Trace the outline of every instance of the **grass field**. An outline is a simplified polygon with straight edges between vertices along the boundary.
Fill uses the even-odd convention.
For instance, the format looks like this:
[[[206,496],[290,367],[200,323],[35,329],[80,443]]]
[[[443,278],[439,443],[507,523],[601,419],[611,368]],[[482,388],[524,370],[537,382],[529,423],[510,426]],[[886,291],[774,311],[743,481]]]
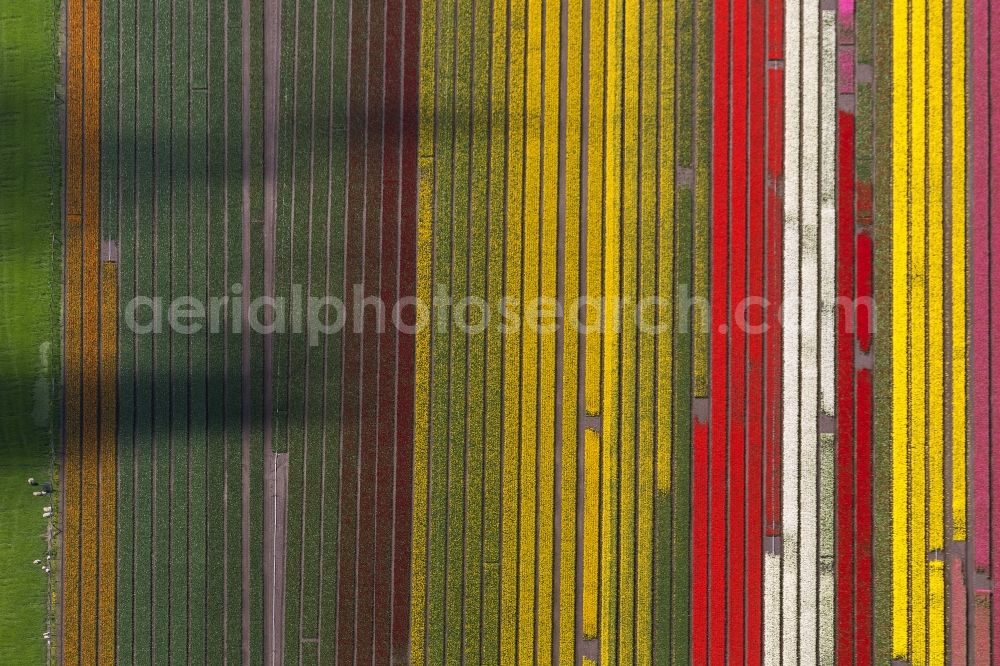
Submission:
[[[60,153],[56,99],[58,4],[47,0],[27,0],[0,7],[0,105],[0,159],[4,164],[0,179],[0,306],[4,314],[0,324],[0,491],[0,569],[6,573],[0,579],[0,663],[21,664],[45,662],[49,583],[33,559],[45,559],[47,522],[42,519],[42,506],[57,505],[57,496],[33,497],[25,479],[33,477],[40,482],[51,480],[53,446],[59,430],[59,407],[54,398],[60,368],[59,319],[61,264],[59,202]]]

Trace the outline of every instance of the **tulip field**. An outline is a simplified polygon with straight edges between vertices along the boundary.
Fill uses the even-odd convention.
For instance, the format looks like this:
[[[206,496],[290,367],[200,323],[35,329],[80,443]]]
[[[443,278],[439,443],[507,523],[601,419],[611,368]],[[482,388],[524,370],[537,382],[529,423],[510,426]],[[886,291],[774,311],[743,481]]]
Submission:
[[[996,279],[1000,258],[993,193],[1000,191],[1000,106],[991,103],[1000,68],[1000,5],[984,0],[21,0],[0,7],[0,530],[0,664],[675,664],[1000,664],[1000,463],[993,428],[1000,416]]]

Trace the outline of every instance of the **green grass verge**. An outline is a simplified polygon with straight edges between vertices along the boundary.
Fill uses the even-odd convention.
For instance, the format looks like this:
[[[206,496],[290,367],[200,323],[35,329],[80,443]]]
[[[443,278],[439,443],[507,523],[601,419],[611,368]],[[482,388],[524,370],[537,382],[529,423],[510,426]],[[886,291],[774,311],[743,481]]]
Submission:
[[[33,497],[26,478],[51,479],[53,445],[59,430],[57,381],[60,365],[61,234],[59,200],[60,149],[56,97],[59,72],[57,65],[59,5],[51,1],[25,0],[0,7],[0,49],[5,54],[0,61],[0,151],[4,166],[0,173],[0,303],[5,311],[0,330],[0,402],[0,492],[4,498],[0,505],[0,566],[6,574],[0,579],[0,664],[42,663],[45,659],[48,585],[44,574],[31,562],[46,555],[45,524],[41,517],[42,506],[56,503],[54,497]]]

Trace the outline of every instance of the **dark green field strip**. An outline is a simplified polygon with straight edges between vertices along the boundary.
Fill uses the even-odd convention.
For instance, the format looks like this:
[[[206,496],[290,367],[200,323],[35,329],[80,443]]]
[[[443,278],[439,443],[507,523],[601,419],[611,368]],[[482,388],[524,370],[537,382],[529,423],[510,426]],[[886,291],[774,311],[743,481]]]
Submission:
[[[446,559],[446,596],[445,600],[446,640],[445,663],[461,661],[463,641],[463,571],[466,476],[465,461],[467,446],[466,401],[468,393],[468,336],[460,326],[451,332],[449,397],[448,472]],[[453,205],[451,213],[440,216],[441,222],[446,223],[450,218],[452,240],[450,289],[453,312],[449,325],[453,324],[457,311],[456,305],[468,296],[468,262],[470,131],[471,25],[472,3],[457,3],[454,32],[454,72],[453,145],[454,164],[452,174]]]
[[[279,23],[276,148],[277,180],[275,191],[274,277],[273,292],[278,302],[290,303],[291,289],[289,273],[290,238],[288,234],[292,196],[287,185],[292,177],[293,136],[296,113],[293,105],[296,37],[296,6],[282,2]],[[294,488],[295,467],[288,472],[289,483],[286,492],[286,513],[285,570],[280,574],[285,580],[284,600],[273,599],[274,605],[281,603],[284,613],[282,624],[284,636],[272,636],[272,644],[278,643],[284,646],[284,657],[288,663],[298,663],[298,623],[289,620],[298,617],[299,599],[298,594],[299,542],[293,536],[297,524],[295,507],[300,500],[301,486]],[[292,335],[290,328],[272,336],[272,413],[271,448],[273,453],[289,453],[288,431],[289,409],[289,348]]]
[[[242,238],[242,167],[243,151],[242,128],[242,4],[240,0],[226,0],[226,37],[227,49],[224,53],[226,68],[225,96],[223,106],[226,117],[226,214],[225,219],[226,247],[225,251],[226,285],[230,293],[240,293],[239,306],[230,308],[230,320],[226,321],[225,402],[225,420],[226,558],[225,565],[226,587],[226,655],[230,660],[242,654],[243,644],[243,512],[243,433],[242,372],[243,344],[242,332],[242,302],[247,293],[242,284],[243,268]]]
[[[291,190],[286,184],[291,182],[293,165],[293,134],[296,115],[293,100],[295,80],[295,51],[297,42],[296,5],[283,3],[279,24],[280,28],[278,62],[278,102],[276,148],[277,162],[276,185],[276,228],[274,242],[274,294],[276,298],[288,300],[291,295],[289,267],[290,237],[288,233],[292,201]],[[289,376],[288,372],[290,331],[285,334],[274,336],[272,344],[272,374],[273,378],[272,399],[272,452],[285,454],[288,450],[288,398]]]
[[[102,238],[116,239],[119,245],[118,272],[120,282],[118,289],[119,317],[123,314],[128,303],[134,297],[135,255],[135,180],[135,6],[129,2],[105,1],[102,5],[102,158],[101,171],[102,193]],[[134,481],[135,335],[127,327],[120,327],[117,335],[118,365],[117,497],[116,590],[116,630],[117,660],[121,663],[132,663],[133,552]]]
[[[342,335],[338,333],[324,336],[323,349],[326,357],[325,376],[326,388],[324,454],[321,458],[322,466],[322,493],[319,517],[320,548],[317,554],[320,567],[318,584],[312,593],[319,595],[320,601],[318,630],[320,654],[333,654],[336,647],[336,576],[338,557],[337,527],[339,519],[338,507],[340,480],[341,406],[342,395],[340,388],[342,359],[341,352]],[[346,152],[345,131],[335,129],[332,133],[329,157],[332,167],[330,175],[330,227],[327,239],[326,278],[326,294],[343,298],[343,227],[339,222],[343,220]],[[339,88],[335,85],[332,100],[334,107],[333,117],[337,117],[336,104],[343,108],[345,96],[336,92]],[[336,20],[346,24],[346,10]]]
[[[301,290],[306,283],[308,240],[309,183],[311,166],[311,152],[310,147],[312,91],[310,87],[313,68],[312,47],[315,40],[313,22],[313,2],[298,2],[288,7],[295,23],[295,61],[291,63],[294,91],[291,108],[287,111],[293,118],[291,179],[286,183],[290,190],[291,216],[287,222],[290,252],[286,259],[291,288]],[[294,601],[290,602],[286,610],[288,659],[294,658],[303,635],[303,596],[307,590],[302,579],[305,551],[304,544],[305,457],[305,400],[308,341],[293,336],[289,341],[288,443],[290,471],[290,483],[288,520],[290,536],[286,574],[286,588],[295,592]]]
[[[320,611],[319,642],[319,658],[328,663],[336,653],[337,635],[337,573],[339,565],[338,527],[340,519],[340,463],[342,455],[342,354],[343,334],[338,331],[323,339],[326,362],[326,382],[327,388],[325,425],[326,429],[322,492],[323,498],[320,527],[322,531],[320,593],[323,602]],[[326,293],[343,299],[344,269],[344,245],[345,195],[348,147],[347,138],[348,86],[349,2],[336,2],[333,9],[332,28],[322,36],[331,39],[330,85],[329,96],[330,101],[329,150],[330,171],[329,234],[327,241],[327,260]]]
[[[295,232],[301,236],[302,283],[306,288],[306,294],[321,299],[333,289],[339,293],[339,283],[332,285],[327,282],[328,263],[343,251],[327,237],[337,222],[328,218],[332,196],[342,197],[343,190],[332,190],[330,178],[331,118],[331,49],[332,7],[317,5],[315,9],[316,45],[315,62],[303,74],[311,95],[299,100],[299,108],[312,128],[304,145],[305,153],[302,196],[305,200],[305,214]],[[339,355],[339,347],[329,347],[325,338],[307,344],[303,349],[307,356],[299,377],[307,377],[307,395],[304,418],[306,431],[304,467],[306,496],[302,508],[302,541],[303,553],[301,583],[303,591],[302,639],[319,638],[323,604],[335,604],[335,599],[325,600],[321,594],[323,582],[323,541],[328,536],[324,525],[324,496],[329,480],[323,465],[339,441],[336,417],[332,422],[324,419],[325,401],[340,385],[327,373],[331,355]]]
[[[124,325],[120,331],[119,527],[118,662],[148,664],[166,658],[215,663],[221,660],[225,606],[225,505],[213,521],[209,495],[225,487],[223,416],[225,411],[225,337],[204,328],[196,334],[171,330],[165,323],[160,333],[133,335]],[[164,315],[172,300],[189,295],[205,301],[225,292],[225,207],[226,203],[223,3],[200,2],[183,8],[167,2],[145,9],[128,0],[121,4],[119,19],[105,31],[105,51],[113,47],[121,54],[121,70],[104,86],[117,88],[116,113],[104,109],[104,130],[119,139],[117,168],[104,164],[105,188],[115,193],[105,192],[105,210],[118,210],[120,223],[105,232],[119,241],[121,317],[133,295],[161,298]],[[239,171],[235,172],[236,196],[227,199],[240,218]],[[235,558],[238,582],[242,569],[238,538]],[[236,495],[236,516],[241,517],[241,496]],[[223,570],[222,576],[208,575],[213,568]],[[139,309],[139,323],[149,314]],[[242,622],[239,602],[235,621]],[[235,458],[237,476],[242,461]]]
[[[119,102],[120,66],[119,0],[102,0],[101,5],[101,140],[101,240],[119,238],[120,226],[120,213],[118,205],[118,182],[120,147],[118,129],[121,123]]]
[[[207,434],[207,467],[208,489],[212,497],[222,499],[210,502],[211,510],[206,512],[206,566],[208,571],[206,593],[206,664],[223,663],[225,654],[227,556],[225,539],[227,529],[226,462],[225,405],[226,395],[226,334],[209,332],[206,362],[206,412],[211,424]],[[208,133],[208,212],[205,256],[208,293],[219,298],[228,293],[225,259],[226,235],[226,188],[225,85],[225,3],[220,0],[210,0],[208,7],[208,35],[206,64],[208,71],[207,129]]]
[[[874,65],[874,83],[866,115],[870,113],[874,154],[879,156],[872,173],[874,200],[874,303],[891,303],[893,218],[892,211],[892,106],[893,70],[892,62],[893,4],[887,0],[867,0],[858,3],[857,26],[858,60]],[[874,339],[874,425],[873,486],[875,490],[874,502],[873,569],[874,590],[873,635],[875,663],[886,663],[892,656],[893,617],[892,596],[892,429],[893,361],[891,352],[893,324],[891,307],[884,307],[880,312]],[[858,105],[865,103],[867,95],[860,95]]]
[[[293,170],[293,143],[296,115],[294,103],[295,85],[295,58],[298,30],[296,23],[297,4],[283,3],[279,22],[280,28],[278,64],[278,102],[276,148],[277,161],[276,214],[276,225],[274,253],[275,261],[274,293],[277,298],[289,299],[291,295],[289,268],[290,237],[289,226],[291,217],[292,191],[288,185],[291,181]],[[288,395],[289,380],[288,367],[290,334],[274,336],[272,356],[273,360],[273,403],[272,451],[279,453],[288,452]]]
[[[134,599],[132,644],[135,663],[144,666],[152,663],[153,582],[153,439],[154,335],[136,335],[135,484],[135,502]],[[155,229],[153,218],[154,135],[153,130],[153,64],[156,57],[153,38],[154,8],[137,5],[136,49],[137,55],[135,152],[136,166],[136,215],[133,226],[135,233],[134,255],[137,296],[154,294]]]
[[[668,295],[657,301],[657,323],[665,325],[663,338],[640,331],[637,350],[639,415],[638,466],[636,492],[638,508],[637,521],[636,634],[637,656],[653,655],[657,643],[669,636],[670,615],[664,612],[669,606],[670,569],[669,528],[672,516],[666,494],[657,491],[669,483],[658,475],[661,456],[669,456],[672,439],[672,419],[661,417],[670,413],[672,393],[672,301]],[[639,304],[647,303],[673,282],[673,172],[674,148],[673,95],[674,91],[673,36],[673,3],[664,3],[661,27],[657,7],[643,6],[641,18],[642,43],[639,78],[641,82],[639,143],[641,147],[640,182]],[[668,46],[670,51],[661,62],[661,54]],[[661,103],[670,107],[662,110]]]
[[[504,7],[495,5],[487,41],[489,50],[476,56],[485,59],[490,57],[489,124],[488,233],[486,299],[492,305],[497,304],[504,295],[504,256],[506,196],[505,181],[507,147],[506,118],[506,19]],[[500,656],[500,582],[502,431],[504,399],[502,394],[493,394],[486,404],[483,494],[483,521],[484,525],[483,554],[484,572],[482,596],[482,658],[484,663],[498,663]],[[503,340],[500,326],[487,327],[484,385],[492,390],[503,385]]]
[[[277,294],[321,297],[341,294],[344,204],[347,12],[346,6],[302,2],[284,7],[281,19],[282,28],[279,157],[278,223],[276,243]],[[335,649],[336,626],[337,544],[340,419],[340,335],[309,338],[306,333],[287,335],[287,344],[276,345],[276,447],[288,447],[291,476],[288,501],[289,536],[286,565],[285,656],[288,661],[315,661],[320,649]]]
[[[709,185],[711,174],[712,29],[712,3],[696,1],[692,27],[685,32],[694,34],[694,82],[693,97],[695,105],[694,142],[694,223],[692,253],[694,263],[692,277],[692,295],[708,299],[710,210]],[[696,308],[693,321],[693,382],[692,389],[694,397],[706,397],[708,393],[708,327],[703,315]]]
[[[467,422],[467,493],[466,506],[464,623],[463,632],[466,663],[478,663],[482,659],[481,636],[483,577],[483,507],[487,497],[483,495],[485,430],[484,413],[490,399],[485,381],[486,334],[476,332],[484,314],[470,307],[466,313],[470,327],[466,400]],[[470,167],[472,188],[470,198],[468,261],[470,301],[486,302],[488,192],[489,88],[490,2],[475,2],[475,11],[469,31],[471,46],[468,56],[472,64],[471,106],[472,124],[469,136],[471,143]]]
[[[328,206],[330,194],[329,174],[330,72],[330,40],[326,37],[331,31],[332,6],[321,2],[316,5],[316,47],[313,71],[314,83],[311,104],[311,202],[309,188],[303,193],[309,207],[309,216],[303,219],[302,237],[306,242],[306,251],[297,259],[306,271],[303,283],[311,297],[322,298],[326,295]],[[307,387],[307,399],[305,403],[305,486],[302,584],[304,589],[302,634],[304,638],[318,638],[321,602],[321,566],[322,530],[318,528],[322,516],[324,444],[326,432],[324,417],[324,400],[328,389],[323,345],[311,345],[304,340],[306,355],[304,373],[296,375],[296,381],[304,381]]]
[[[558,321],[553,306],[545,305],[545,301],[555,302],[559,295],[560,271],[560,234],[565,228],[565,213],[560,201],[564,184],[561,161],[562,148],[560,135],[562,87],[562,15],[559,4],[538,3],[541,10],[539,33],[541,41],[541,90],[539,111],[541,167],[537,181],[540,185],[540,230],[538,246],[539,298],[543,300],[534,315],[539,325],[538,358],[537,473],[536,570],[536,656],[542,662],[558,652],[559,634],[558,576],[561,541],[556,527],[561,509],[557,494],[560,490],[562,460],[556,449],[561,448],[558,401],[560,386],[557,340]]]
[[[141,550],[136,547],[136,536],[140,517],[139,498],[145,491],[138,487],[139,453],[138,421],[139,344],[143,341],[127,328],[120,326],[118,343],[119,357],[119,420],[118,466],[119,470],[117,539],[119,560],[117,606],[118,664],[130,664],[133,660],[134,608],[137,596],[144,596],[134,572],[138,569],[135,557]],[[137,9],[135,0],[122,0],[119,5],[120,97],[118,134],[120,138],[118,180],[120,206],[119,219],[119,321],[123,321],[124,310],[131,299],[139,295],[136,286],[140,268],[138,243],[139,231],[137,214],[137,169],[139,138],[137,134]]]
[[[609,310],[604,321],[603,393],[601,410],[602,436],[602,456],[601,467],[602,489],[600,514],[601,518],[600,617],[599,629],[602,665],[618,664],[619,643],[613,638],[619,622],[620,560],[619,523],[621,495],[622,405],[622,382],[620,358],[621,311]],[[622,57],[624,50],[624,3],[607,6],[606,31],[608,81],[606,87],[604,176],[606,197],[603,236],[605,240],[604,261],[604,297],[623,300],[620,252],[623,241],[621,204],[623,187],[622,158],[619,153],[623,141],[620,118],[623,92]],[[611,70],[616,72],[617,80],[612,80]]]
[[[264,628],[263,605],[264,437],[263,411],[264,403],[264,335],[252,330],[245,333],[249,336],[250,356],[249,390],[250,412],[249,435],[249,534],[245,536],[249,549],[249,575],[245,577],[249,584],[250,664],[256,666],[263,663],[263,632]],[[265,295],[264,258],[265,237],[264,224],[264,146],[264,0],[251,0],[249,4],[249,143],[247,147],[249,174],[249,238],[250,259],[248,291],[255,299]],[[259,321],[262,316],[258,308],[255,319]]]
[[[311,47],[313,42],[312,3],[297,2],[283,7],[283,24],[290,26],[282,32],[292,40],[287,50],[283,43],[281,73],[290,89],[291,99],[283,93],[279,116],[282,120],[283,141],[278,145],[288,179],[279,180],[279,190],[284,214],[279,212],[276,235],[276,266],[288,293],[302,288],[305,266],[303,253],[306,243],[310,155],[308,145],[311,92],[308,87],[312,69]],[[291,663],[297,663],[302,635],[302,608],[303,504],[305,495],[304,474],[304,400],[307,341],[295,335],[287,337],[287,399],[284,422],[276,420],[276,425],[283,428],[274,439],[284,436],[289,457],[288,530],[289,539],[286,554],[286,602],[285,639],[286,659]]]
[[[158,333],[154,332],[153,395],[154,438],[153,503],[154,520],[153,585],[153,661],[158,663],[168,658],[171,646],[170,639],[172,627],[170,611],[171,526],[170,377],[171,373],[170,330],[166,326]],[[153,123],[154,179],[154,221],[155,227],[153,295],[169,303],[171,291],[171,200],[172,196],[171,169],[172,146],[171,125],[172,38],[171,3],[158,1],[155,8],[154,25],[154,78],[153,97],[155,102]]]
[[[504,408],[501,438],[503,442],[502,464],[501,513],[502,525],[501,566],[500,645],[501,661],[507,663],[517,657],[518,602],[519,584],[518,536],[520,527],[519,462],[521,401],[522,345],[520,325],[504,327]],[[505,299],[510,300],[510,311],[513,316],[521,317],[523,248],[524,140],[524,121],[525,91],[524,87],[525,27],[524,6],[509,8],[507,63],[507,153],[505,239],[503,264],[505,269]]]
[[[673,434],[670,489],[669,497],[657,496],[657,572],[670,567],[670,590],[664,590],[661,581],[657,585],[655,660],[679,664],[689,662],[690,507],[692,362],[692,331],[687,318],[691,315],[677,307],[674,313],[673,366]],[[675,289],[692,284],[695,197],[691,183],[683,181],[681,171],[693,175],[695,164],[694,107],[695,93],[693,28],[695,17],[693,1],[679,0],[676,8],[675,141],[676,159],[674,217],[675,248],[673,269]],[[668,527],[658,517],[668,510],[672,518]],[[670,616],[669,635],[665,631],[669,624],[658,619]],[[663,599],[664,592],[670,593],[669,602]]]
[[[602,631],[602,638],[609,636],[612,647],[606,660],[612,664],[632,662],[634,648],[635,557],[636,457],[636,337],[634,333],[634,311],[631,305],[637,302],[637,237],[636,212],[638,160],[634,157],[620,159],[615,168],[620,174],[621,192],[616,218],[612,225],[618,229],[621,256],[618,271],[622,302],[619,324],[622,331],[618,338],[619,357],[617,371],[619,412],[616,416],[618,423],[616,473],[617,489],[608,507],[614,511],[617,506],[617,558],[614,564],[618,578],[616,591],[617,609],[611,610],[618,633],[617,645],[611,631]],[[623,50],[618,65],[623,71],[618,75],[626,90],[621,107],[624,129],[619,135],[625,155],[633,154],[639,139],[636,94],[631,91],[637,77],[630,71],[634,68],[631,44],[624,48],[625,35],[632,33],[631,8],[626,8],[627,13],[619,18],[620,23],[617,49]]]
[[[540,138],[541,122],[541,4],[529,0],[517,11],[525,14],[525,71],[523,128],[525,132],[523,162],[524,175],[521,235],[522,264],[521,309],[521,373],[519,455],[519,498],[520,504],[518,596],[518,660],[523,663],[531,660],[536,648],[535,635],[538,589],[537,563],[538,431],[538,396],[539,392],[537,311],[533,312],[533,304],[539,293],[540,200],[541,162]]]
[[[451,309],[434,301],[435,322],[431,338],[431,363],[430,500],[429,522],[430,526],[427,628],[427,660],[431,663],[445,663],[446,615],[446,576],[448,500],[451,492],[448,482],[449,462],[448,458],[450,383]],[[434,217],[432,290],[435,298],[442,292],[442,286],[451,284],[452,258],[452,214],[454,161],[454,57],[455,45],[454,22],[454,4],[442,2],[438,9],[438,59],[436,79],[436,145],[440,147],[435,162],[435,176],[436,208]],[[447,317],[444,326],[439,323],[440,317]]]
[[[560,35],[565,35],[565,42],[554,41],[549,27],[551,20],[546,9],[546,63],[555,55],[558,62],[546,65],[546,119],[550,118],[550,107],[554,103],[558,121],[554,129],[550,119],[546,125],[546,146],[550,145],[552,133],[556,135],[555,170],[558,174],[556,227],[549,236],[559,249],[556,253],[554,282],[550,288],[560,304],[562,315],[552,339],[554,380],[553,401],[553,546],[554,574],[551,581],[553,596],[553,653],[560,662],[576,662],[577,534],[578,401],[580,376],[578,367],[579,327],[575,325],[575,305],[583,292],[580,277],[582,165],[582,136],[581,129],[583,60],[582,3],[565,2],[564,12],[554,20],[560,22]],[[556,100],[552,99],[550,78],[557,71],[559,75]],[[551,164],[550,152],[546,152],[546,164]]]
[[[192,663],[206,660],[207,615],[208,525],[214,518],[208,514],[208,490],[215,484],[208,477],[208,446],[211,426],[208,421],[207,400],[208,383],[207,330],[202,330],[190,335],[190,439],[189,570],[188,593],[189,617],[189,657]],[[208,304],[210,296],[207,283],[210,257],[205,250],[208,244],[207,189],[207,160],[208,100],[207,89],[193,89],[191,94],[190,173],[191,178],[190,243],[191,253],[190,290],[192,297]],[[192,40],[192,72],[205,67],[207,54],[203,38]],[[207,17],[199,10],[197,18],[192,17],[193,36],[207,27]]]
[[[190,336],[172,329],[170,335],[170,492],[170,550],[169,567],[170,589],[170,659],[186,660],[188,644],[189,516],[189,461],[190,449],[188,428],[190,375],[189,360]],[[190,231],[189,208],[190,182],[188,165],[189,117],[189,3],[174,3],[172,19],[171,89],[172,123],[170,130],[171,147],[170,200],[171,229],[169,243],[170,302],[188,297],[190,272]]]
[[[187,331],[161,320],[161,330],[130,336],[120,331],[121,381],[120,473],[118,642],[120,663],[152,663],[167,659],[217,663],[226,654],[243,653],[243,443],[242,370],[243,334],[230,317],[215,331],[209,326]],[[132,295],[156,298],[164,319],[176,300],[193,296],[211,311],[211,298],[228,294],[234,297],[225,312],[241,317],[242,292],[229,289],[242,281],[243,228],[242,55],[242,3],[236,1],[160,2],[148,9],[126,0],[116,21],[106,30],[104,48],[120,54],[122,66],[103,83],[118,95],[104,112],[104,131],[121,142],[112,152],[122,165],[105,164],[105,208],[114,200],[122,221],[104,233],[119,240],[122,315]],[[251,524],[258,541],[251,544],[251,560],[262,558],[263,459],[258,446],[257,492],[251,494]],[[258,659],[261,649],[263,621],[257,617]],[[221,505],[213,517],[212,495],[221,497]],[[248,601],[259,602],[263,581],[253,579],[260,591]]]
[[[563,314],[561,339],[562,377],[561,399],[556,402],[560,466],[557,489],[559,500],[558,636],[558,658],[560,663],[576,663],[577,647],[576,640],[579,614],[577,610],[577,564],[582,565],[582,551],[579,547],[578,515],[582,518],[578,479],[583,477],[582,438],[580,434],[580,398],[582,394],[580,353],[583,340],[579,324],[578,299],[585,295],[585,276],[582,271],[586,248],[582,224],[584,208],[583,171],[584,121],[583,84],[586,71],[583,65],[584,42],[583,23],[585,19],[582,2],[564,3],[566,44],[560,61],[566,77],[566,92],[560,103],[565,118],[562,145],[565,156],[561,177],[563,190],[563,227],[559,237],[563,247],[560,292]]]
[[[619,480],[618,541],[618,643],[614,660],[627,664],[633,662],[635,647],[635,577],[638,564],[636,557],[636,530],[638,434],[637,429],[637,341],[634,306],[639,300],[638,254],[642,241],[638,217],[639,201],[640,157],[636,150],[641,147],[639,92],[636,88],[641,86],[636,54],[641,48],[641,37],[638,33],[638,9],[627,5],[619,27],[621,80],[623,84],[623,129],[622,136],[624,155],[620,165],[622,181],[620,223],[621,262],[620,266],[622,302],[619,366],[620,408],[618,475]]]
[[[206,662],[208,633],[221,624],[208,616],[209,526],[215,519],[211,515],[208,494],[217,484],[209,475],[209,447],[213,428],[209,421],[208,401],[209,383],[212,379],[209,373],[208,350],[210,332],[207,328],[191,335],[190,346],[190,505],[189,509],[190,533],[190,552],[188,593],[189,601],[189,659],[191,663]],[[208,160],[209,102],[207,86],[209,54],[208,47],[208,3],[193,4],[190,23],[191,81],[190,133],[191,221],[190,245],[191,251],[190,294],[204,303],[210,303],[211,294],[208,283],[211,256],[207,251],[209,239]]]

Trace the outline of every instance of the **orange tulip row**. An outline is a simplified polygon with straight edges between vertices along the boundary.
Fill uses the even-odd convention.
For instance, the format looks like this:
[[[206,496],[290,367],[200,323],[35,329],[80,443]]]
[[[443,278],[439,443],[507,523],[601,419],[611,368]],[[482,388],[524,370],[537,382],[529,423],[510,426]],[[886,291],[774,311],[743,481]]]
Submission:
[[[98,573],[100,586],[97,599],[98,647],[97,661],[101,665],[114,666],[115,655],[116,522],[117,503],[116,496],[117,356],[117,265],[107,260],[102,266],[101,303],[101,394],[99,474],[99,548]]]
[[[63,490],[65,501],[63,540],[64,591],[63,596],[63,660],[67,665],[78,664],[80,660],[80,599],[79,595],[80,577],[80,517],[81,465],[80,456],[81,372],[73,371],[81,366],[81,321],[82,225],[79,215],[69,215],[66,227],[66,299],[65,362],[66,366],[65,395],[64,483]]]
[[[63,624],[64,628],[63,660],[66,664],[89,663],[113,664],[115,643],[114,607],[116,554],[115,549],[116,478],[115,461],[116,398],[117,274],[113,263],[102,266],[105,298],[101,299],[102,268],[100,261],[100,130],[101,10],[99,0],[71,0],[67,6],[67,25],[66,202],[67,224],[66,251],[66,400]]]

